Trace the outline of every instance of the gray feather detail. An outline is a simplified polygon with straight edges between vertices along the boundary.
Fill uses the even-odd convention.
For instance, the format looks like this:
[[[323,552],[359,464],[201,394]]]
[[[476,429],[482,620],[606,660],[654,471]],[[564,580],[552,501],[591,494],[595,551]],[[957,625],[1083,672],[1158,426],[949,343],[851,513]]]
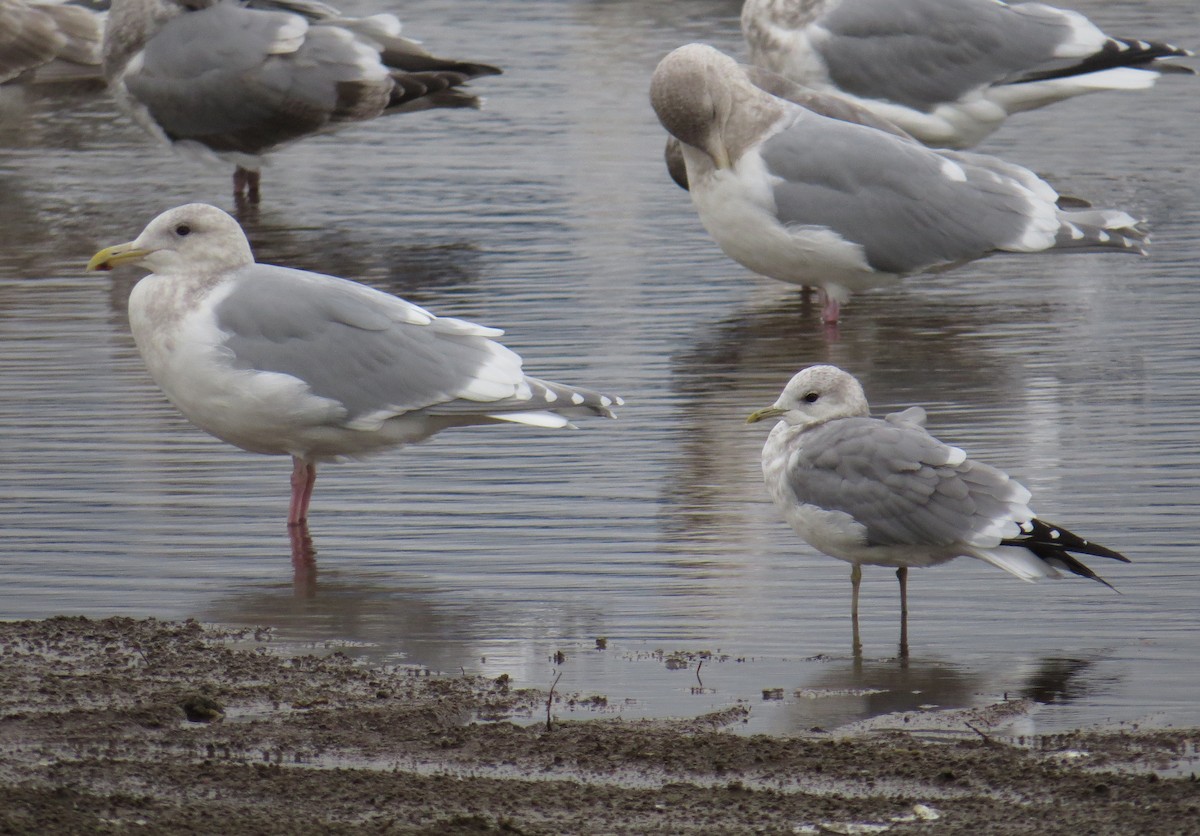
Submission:
[[[864,248],[868,263],[876,270],[900,275],[977,258],[1019,240],[1025,230],[1031,201],[1028,190],[997,173],[961,162],[966,182],[949,179],[941,171],[947,161],[934,152],[868,128],[805,113],[789,127],[762,143],[761,152],[770,173],[783,180],[774,189],[780,221],[787,225],[824,226]]]
[[[223,345],[237,368],[288,374],[305,382],[314,394],[336,401],[346,409],[346,424],[381,411],[398,414],[452,401],[467,394],[470,387],[501,355],[513,369],[519,369],[519,359],[500,344],[463,328],[458,320],[439,320],[393,296],[344,280],[268,265],[253,265],[234,272],[235,289],[215,307],[216,326],[227,335]],[[511,382],[515,386],[520,380],[519,372]],[[432,320],[424,325],[420,313]],[[298,292],[299,281],[308,285]]]
[[[1033,4],[1010,7],[988,0],[907,0],[903,2],[841,2],[820,20],[833,37],[817,45],[834,85],[856,96],[892,101],[927,113],[943,102],[954,101],[975,88],[1005,80],[1032,67],[1053,63],[1055,46],[1069,37],[1069,27],[1059,11]]]
[[[487,413],[494,414],[521,412],[548,412],[569,417],[601,416],[611,418],[616,417],[610,407],[623,405],[624,401],[619,396],[607,395],[592,390],[565,385],[526,376],[525,382],[529,387],[529,394],[481,404],[477,401],[456,400],[431,406],[425,411],[435,415],[455,415]]]
[[[1011,519],[1010,504],[1022,504],[1028,493],[997,469],[968,460],[952,465],[962,452],[943,444],[913,424],[866,418],[846,418],[815,427],[803,433],[803,444],[794,449],[788,463],[788,482],[799,501],[819,508],[847,513],[866,528],[868,544],[878,546],[943,547],[956,550],[963,544],[998,545],[1000,537],[984,537],[982,533],[1001,520]]]

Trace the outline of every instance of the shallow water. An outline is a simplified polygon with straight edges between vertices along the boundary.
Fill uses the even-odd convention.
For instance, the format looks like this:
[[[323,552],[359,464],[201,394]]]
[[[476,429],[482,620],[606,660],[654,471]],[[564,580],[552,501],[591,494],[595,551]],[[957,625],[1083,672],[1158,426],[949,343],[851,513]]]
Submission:
[[[258,213],[243,217],[260,260],[356,277],[441,312],[500,327],[536,375],[620,392],[628,401],[617,422],[586,421],[577,433],[494,427],[446,433],[421,446],[323,470],[312,511],[316,569],[293,574],[285,525],[289,462],[241,453],[196,431],[161,398],[132,347],[123,306],[137,272],[87,276],[81,267],[98,247],[130,239],[161,209],[199,199],[233,210],[227,172],[180,159],[152,144],[100,94],[32,95],[0,135],[0,618],[123,614],[272,626],[282,639],[342,643],[372,660],[499,675],[566,694],[603,695],[625,716],[691,715],[746,701],[752,730],[827,728],[916,706],[968,706],[1019,695],[1036,703],[1020,731],[1042,732],[1103,723],[1200,724],[1197,543],[1200,269],[1196,79],[1169,76],[1148,94],[1093,96],[1013,120],[981,149],[1036,169],[1065,191],[1145,216],[1155,233],[1152,256],[1003,257],[853,298],[840,329],[828,330],[794,290],[751,275],[721,255],[661,166],[662,134],[646,100],[649,73],[673,46],[699,39],[741,56],[736,2],[565,2],[558,0],[443,1],[404,8],[407,30],[436,51],[501,64],[506,75],[476,81],[485,110],[396,117],[305,142],[276,155]],[[745,414],[771,402],[794,370],[831,361],[859,376],[878,413],[921,403],[936,434],[1007,470],[1033,490],[1039,514],[1132,556],[1133,564],[1097,566],[1121,593],[1078,579],[1029,585],[967,560],[910,576],[910,659],[897,660],[898,595],[891,571],[867,569],[863,590],[864,661],[850,658],[848,566],[804,547],[780,520],[761,484],[757,459],[767,428],[743,425]],[[1108,3],[1073,3],[1110,31],[1200,46],[1200,12],[1191,0]]]

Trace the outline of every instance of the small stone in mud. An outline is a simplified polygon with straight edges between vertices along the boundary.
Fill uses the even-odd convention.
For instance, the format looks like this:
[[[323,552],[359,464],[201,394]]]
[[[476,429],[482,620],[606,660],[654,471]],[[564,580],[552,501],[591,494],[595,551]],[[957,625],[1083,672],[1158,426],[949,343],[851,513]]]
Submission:
[[[556,650],[552,657],[554,664],[560,666],[565,663],[566,659],[565,653],[561,650]]]
[[[607,647],[607,637],[597,637],[595,640],[595,646],[597,650],[605,650]]]
[[[762,690],[763,699],[764,701],[781,700],[784,698],[784,688],[767,688]]]
[[[225,715],[223,706],[211,698],[198,694],[193,694],[184,698],[179,704],[189,722],[200,723],[210,723],[222,721]]]

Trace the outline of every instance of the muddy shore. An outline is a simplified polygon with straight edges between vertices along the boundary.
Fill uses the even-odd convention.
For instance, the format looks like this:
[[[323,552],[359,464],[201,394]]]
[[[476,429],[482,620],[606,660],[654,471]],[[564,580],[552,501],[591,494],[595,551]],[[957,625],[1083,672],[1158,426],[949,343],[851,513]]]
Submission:
[[[341,654],[297,655],[273,643],[269,632],[147,620],[58,618],[0,625],[0,833],[493,833],[532,834],[675,833],[947,833],[1178,834],[1200,832],[1200,779],[1178,764],[1194,756],[1200,732],[1187,730],[1059,735],[1029,748],[989,735],[989,708],[970,713],[971,738],[935,742],[898,732],[772,737],[731,734],[739,711],[676,722],[558,718],[574,695],[554,694],[547,729],[547,693],[513,688],[507,679],[433,676],[418,669],[367,667]]]

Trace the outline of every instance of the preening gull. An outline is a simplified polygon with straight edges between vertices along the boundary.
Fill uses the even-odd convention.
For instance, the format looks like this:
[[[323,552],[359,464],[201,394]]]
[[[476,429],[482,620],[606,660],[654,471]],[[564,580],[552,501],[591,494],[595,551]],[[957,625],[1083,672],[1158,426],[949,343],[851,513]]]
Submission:
[[[1144,89],[1153,85],[1160,72],[1194,72],[1188,67],[1167,62],[1192,53],[1165,43],[1109,37],[1080,13],[1037,3],[1008,4],[997,0],[746,0],[740,19],[752,62],[820,91],[840,93],[896,123],[926,144],[939,147],[971,148],[999,127],[1007,116],[1095,91]]]
[[[842,96],[819,93],[762,67],[744,64],[739,66],[752,84],[770,94],[802,106],[817,113],[845,121],[866,125],[907,138],[911,138],[909,134],[894,124]],[[664,152],[665,163],[672,180],[683,189],[688,190],[686,167],[680,141],[669,134]]]
[[[129,318],[134,339],[151,375],[169,399],[192,423],[218,438],[250,452],[292,456],[293,468],[289,526],[304,524],[319,462],[355,457],[422,440],[450,427],[509,422],[549,428],[568,427],[570,417],[593,415],[613,417],[609,407],[623,403],[620,398],[525,376],[520,356],[492,339],[503,331],[433,314],[394,296],[346,279],[255,262],[243,230],[229,214],[206,204],[188,204],[157,216],[134,241],[100,250],[90,261],[88,270],[108,270],[129,262],[153,272],[137,283],[129,299]]]
[[[819,551],[852,564],[852,617],[856,652],[861,646],[858,633],[858,597],[862,564],[896,567],[901,592],[902,645],[906,643],[907,568],[935,566],[961,556],[978,558],[1027,581],[1059,576],[1060,570],[1108,584],[1076,557],[1089,555],[1129,562],[1126,557],[1036,517],[1029,506],[1031,492],[996,468],[968,459],[963,450],[940,442],[924,429],[925,411],[915,407],[880,419],[871,418],[863,388],[853,376],[832,365],[815,365],[795,374],[774,404],[751,414],[748,423],[778,418],[762,450],[762,469],[769,494],[799,537]]]
[[[104,69],[119,103],[150,133],[183,149],[235,163],[234,193],[257,199],[263,154],[288,142],[347,123],[372,119],[381,115],[444,107],[477,107],[479,99],[459,87],[474,77],[502,72],[491,65],[437,58],[413,41],[400,36],[401,22],[389,13],[354,19],[314,0],[113,0],[104,45]]]
[[[101,48],[104,24],[104,13],[81,5],[53,0],[34,2],[27,0],[0,0],[0,83],[18,80],[39,83],[59,81],[100,80]]]
[[[888,284],[903,276],[954,267],[997,252],[1084,251],[1109,250],[1144,253],[1145,234],[1126,212],[1098,209],[1070,211],[1058,207],[1058,193],[1031,171],[993,157],[965,152],[929,149],[910,139],[863,124],[825,115],[775,96],[756,86],[733,59],[707,45],[691,44],[674,50],[659,62],[651,83],[651,102],[663,126],[681,142],[691,197],[703,225],[727,255],[756,273],[789,283],[822,288],[827,295],[823,318],[833,323],[851,292]]]

